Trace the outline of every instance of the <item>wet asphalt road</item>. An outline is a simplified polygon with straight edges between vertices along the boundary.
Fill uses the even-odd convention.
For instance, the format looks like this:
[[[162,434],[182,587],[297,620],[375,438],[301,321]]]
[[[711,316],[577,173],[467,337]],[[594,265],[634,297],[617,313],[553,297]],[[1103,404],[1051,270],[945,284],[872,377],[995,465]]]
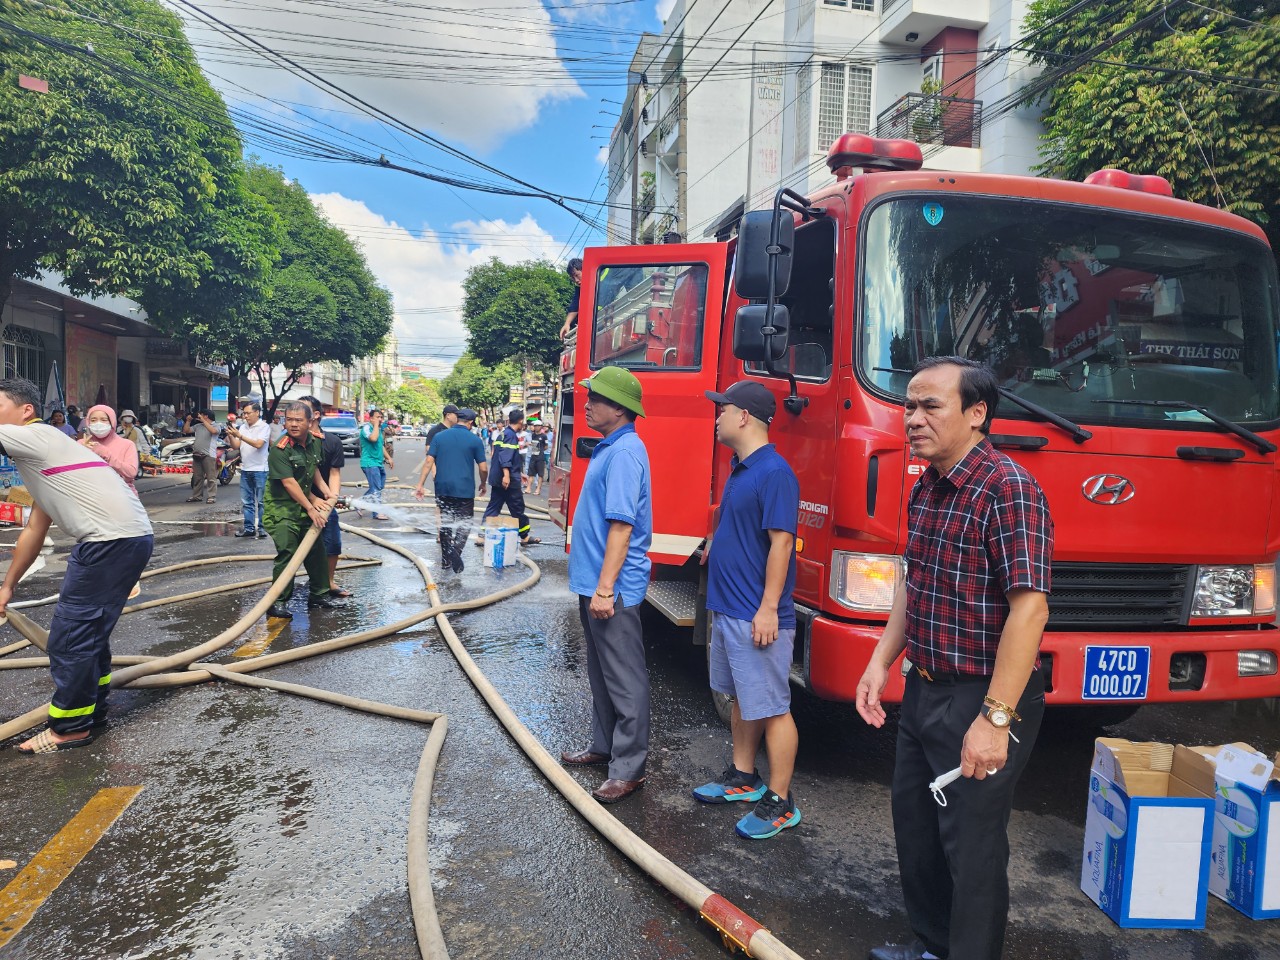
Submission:
[[[113,697],[113,727],[90,748],[37,759],[0,749],[0,857],[24,866],[100,788],[141,785],[140,796],[6,947],[0,958],[417,958],[405,881],[405,837],[410,791],[427,729],[270,692],[208,684],[174,691],[120,691]],[[473,690],[431,624],[396,637],[268,671],[272,677],[450,715],[450,726],[430,808],[432,880],[445,937],[454,958],[712,958],[726,955],[713,931],[603,843],[525,760]],[[733,835],[732,823],[745,809],[699,806],[687,791],[725,766],[729,740],[706,695],[703,653],[657,617],[646,621],[654,695],[654,740],[646,789],[612,810],[659,851],[752,915],[805,957],[856,957],[905,931],[888,806],[894,730],[871,731],[847,705],[795,700],[802,747],[794,787],[804,823],[770,842],[750,843]],[[1011,825],[1013,905],[1006,957],[1055,959],[1280,958],[1279,928],[1245,918],[1210,896],[1207,931],[1121,931],[1077,889],[1091,736],[1061,719],[1046,726],[1020,788]],[[590,718],[583,643],[558,531],[537,524],[548,544],[530,550],[544,577],[533,590],[490,608],[452,618],[462,641],[518,714],[551,752],[583,745]],[[404,618],[425,603],[419,580],[410,563],[346,534],[348,552],[384,559],[384,565],[339,575],[358,596],[343,612],[298,615],[273,638],[262,621],[244,639],[274,651]],[[1280,739],[1273,703],[1149,708],[1110,732],[1134,738],[1212,744],[1241,738],[1274,752]],[[126,616],[115,634],[116,654],[169,653],[198,643],[236,619],[260,594],[251,590]],[[269,552],[269,543],[231,539],[236,524],[163,524],[153,567],[202,556]],[[156,519],[235,519],[236,488],[223,488],[218,506],[185,505],[179,479],[161,477],[143,497]],[[143,599],[264,575],[270,564],[242,562],[146,581]],[[0,670],[0,716],[14,716],[48,697],[47,673]],[[481,595],[524,577],[524,569],[484,570],[475,549],[466,573],[441,587],[446,600]],[[421,533],[383,533],[435,561],[435,549]],[[400,477],[421,460],[421,446],[401,441]],[[57,583],[47,578],[21,586],[22,597],[47,596]],[[352,516],[347,521],[384,532],[390,525]],[[600,773],[574,772],[590,788]],[[46,626],[51,607],[31,611]]]

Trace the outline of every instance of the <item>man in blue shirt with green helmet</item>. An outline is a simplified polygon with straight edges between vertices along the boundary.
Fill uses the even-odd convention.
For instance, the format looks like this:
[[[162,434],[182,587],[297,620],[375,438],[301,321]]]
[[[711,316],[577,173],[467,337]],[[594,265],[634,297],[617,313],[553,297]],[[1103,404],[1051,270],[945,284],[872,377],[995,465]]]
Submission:
[[[588,391],[584,417],[588,426],[603,435],[592,453],[570,526],[569,586],[579,597],[579,611],[587,644],[588,670],[593,702],[592,742],[587,749],[563,753],[560,759],[569,766],[608,765],[608,778],[592,795],[602,803],[618,802],[643,787],[649,740],[650,694],[639,612],[649,582],[652,521],[650,470],[646,447],[635,432],[634,419],[644,415],[641,385],[635,376],[621,367],[607,366],[579,384]]]

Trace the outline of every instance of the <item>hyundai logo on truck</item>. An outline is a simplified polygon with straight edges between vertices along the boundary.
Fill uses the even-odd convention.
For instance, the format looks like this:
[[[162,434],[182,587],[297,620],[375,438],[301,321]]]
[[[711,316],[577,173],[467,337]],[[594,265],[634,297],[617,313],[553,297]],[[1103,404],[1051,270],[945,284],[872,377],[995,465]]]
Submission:
[[[1092,502],[1104,505],[1117,505],[1132,499],[1135,493],[1134,485],[1126,478],[1111,474],[1097,474],[1085,480],[1083,486],[1084,496]]]

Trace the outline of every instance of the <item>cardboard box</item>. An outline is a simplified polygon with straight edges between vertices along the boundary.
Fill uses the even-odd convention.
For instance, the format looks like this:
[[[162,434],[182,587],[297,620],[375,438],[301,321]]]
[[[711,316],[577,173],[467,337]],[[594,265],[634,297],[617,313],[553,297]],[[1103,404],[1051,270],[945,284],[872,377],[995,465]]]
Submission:
[[[1091,770],[1080,889],[1122,928],[1202,928],[1205,924],[1210,861],[1208,848],[1213,824],[1212,803],[1207,792],[1212,790],[1214,770],[1211,761],[1187,747],[1155,743],[1137,743],[1117,738],[1098,738]]]
[[[21,526],[25,526],[29,513],[30,508],[14,502],[0,502],[0,523]]]
[[[27,507],[34,506],[34,499],[29,492],[24,486],[12,486],[7,491],[6,498],[7,502],[14,503]]]
[[[517,561],[518,541],[518,521],[509,517],[492,517],[485,520],[484,538],[483,565],[487,567],[501,568],[515,565]]]
[[[1210,791],[1214,804],[1214,820],[1210,851],[1209,891],[1253,919],[1280,918],[1280,771],[1280,752],[1272,760],[1249,745],[1236,743],[1219,747],[1193,748],[1213,764],[1216,773]]]

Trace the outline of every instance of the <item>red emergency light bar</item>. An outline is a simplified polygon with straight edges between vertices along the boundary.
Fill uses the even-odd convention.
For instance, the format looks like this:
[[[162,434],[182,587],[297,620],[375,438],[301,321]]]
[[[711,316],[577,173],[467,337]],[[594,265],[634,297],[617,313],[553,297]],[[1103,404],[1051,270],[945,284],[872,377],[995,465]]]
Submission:
[[[1154,175],[1138,175],[1112,168],[1107,168],[1094,172],[1084,179],[1086,184],[1107,186],[1120,189],[1124,189],[1170,197],[1174,196],[1172,187],[1167,179]]]
[[[846,133],[837,138],[832,144],[828,152],[827,164],[830,171],[842,179],[841,171],[848,168],[858,168],[883,171],[912,171],[920,169],[924,163],[920,146],[913,141],[898,139],[879,139],[863,134]]]

